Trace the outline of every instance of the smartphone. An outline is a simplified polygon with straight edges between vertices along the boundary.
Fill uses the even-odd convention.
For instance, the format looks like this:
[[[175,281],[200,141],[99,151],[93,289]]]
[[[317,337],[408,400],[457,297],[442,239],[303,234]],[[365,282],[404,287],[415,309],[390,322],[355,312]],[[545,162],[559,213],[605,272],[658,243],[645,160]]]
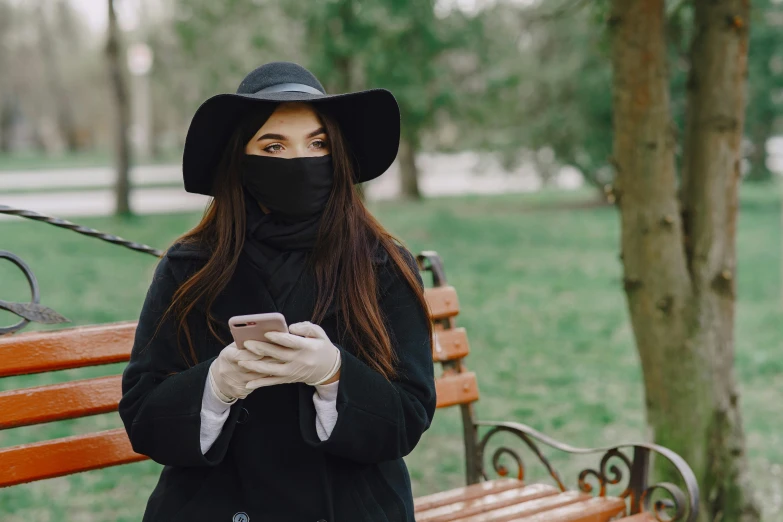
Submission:
[[[288,333],[288,328],[284,316],[279,313],[263,313],[261,314],[255,314],[238,316],[234,316],[229,319],[229,326],[234,340],[238,348],[244,349],[244,341],[249,340],[266,341],[265,333],[273,331],[279,332]]]

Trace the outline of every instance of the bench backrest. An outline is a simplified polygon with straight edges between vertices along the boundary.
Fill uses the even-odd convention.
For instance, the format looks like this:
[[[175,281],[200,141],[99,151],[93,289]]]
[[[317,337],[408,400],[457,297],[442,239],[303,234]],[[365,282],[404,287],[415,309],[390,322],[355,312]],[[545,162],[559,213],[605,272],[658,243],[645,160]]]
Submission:
[[[455,288],[448,285],[442,261],[435,251],[424,251],[416,257],[421,271],[430,272],[432,277],[432,286],[424,290],[434,328],[433,361],[442,365],[442,375],[436,379],[437,408],[459,406],[462,417],[466,472],[466,483],[469,485],[479,483],[481,476],[481,465],[479,461],[478,440],[478,432],[473,410],[473,403],[479,399],[478,383],[475,373],[467,370],[463,359],[469,354],[469,343],[465,329],[456,325],[455,319],[460,310],[459,302]]]
[[[5,377],[100,365],[127,361],[132,347],[136,322],[122,322],[52,331],[24,333],[0,337],[0,377]],[[110,430],[4,448],[0,449],[0,487],[7,486],[147,459],[134,452],[123,429]],[[120,375],[116,375],[23,389],[0,392],[0,430],[86,416],[116,411],[121,395]]]
[[[0,336],[0,378],[129,361],[137,322],[119,322],[100,325]],[[114,429],[0,449],[0,488],[8,486],[143,460],[148,458],[134,452],[123,429]],[[0,392],[0,430],[94,415],[116,411],[121,397],[121,375],[112,375],[57,384]],[[454,318],[460,311],[455,289],[444,285],[445,280],[433,271],[434,287],[425,290],[436,334],[432,358],[444,367],[443,375],[436,380],[438,408],[459,405],[466,409],[472,430],[472,412],[469,404],[479,398],[475,374],[466,371],[460,360],[468,354],[468,343],[464,329],[454,327]],[[432,260],[438,257],[433,253],[425,253],[418,257],[422,269],[432,271]]]

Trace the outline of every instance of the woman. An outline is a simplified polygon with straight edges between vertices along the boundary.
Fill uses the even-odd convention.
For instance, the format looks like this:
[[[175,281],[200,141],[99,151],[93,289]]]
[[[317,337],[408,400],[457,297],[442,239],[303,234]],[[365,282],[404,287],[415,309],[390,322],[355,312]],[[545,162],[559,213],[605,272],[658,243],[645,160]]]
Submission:
[[[414,521],[410,478],[402,457],[410,453],[432,421],[435,405],[430,325],[415,259],[367,212],[353,185],[382,175],[396,156],[399,138],[399,110],[392,94],[382,89],[327,97],[320,82],[307,70],[293,63],[276,62],[257,68],[242,81],[236,94],[211,97],[198,110],[188,131],[183,161],[185,190],[214,197],[199,225],[175,242],[158,264],[140,316],[130,363],[124,372],[120,412],[134,450],[166,465],[146,507],[144,521],[293,522]],[[289,333],[270,334],[238,350],[226,325],[231,316],[281,311],[289,324]]]

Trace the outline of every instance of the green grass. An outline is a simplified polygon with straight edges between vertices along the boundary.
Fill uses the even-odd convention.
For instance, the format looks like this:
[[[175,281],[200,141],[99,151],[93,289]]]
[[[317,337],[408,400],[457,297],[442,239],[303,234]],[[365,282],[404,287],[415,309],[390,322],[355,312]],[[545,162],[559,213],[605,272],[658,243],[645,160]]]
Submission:
[[[371,208],[389,229],[400,236],[412,250],[434,249],[442,255],[449,280],[459,291],[462,308],[458,323],[467,328],[472,345],[467,365],[479,375],[481,399],[474,408],[479,419],[521,421],[573,445],[590,446],[645,439],[641,376],[621,287],[617,213],[610,207],[570,210],[546,210],[563,202],[556,192],[539,194],[435,199],[424,203],[380,203]],[[783,420],[780,403],[783,387],[780,257],[780,197],[775,189],[743,188],[739,238],[739,299],[737,313],[737,369],[753,479],[764,503],[766,521],[781,520],[783,513]],[[0,247],[16,252],[31,264],[41,284],[42,302],[81,324],[137,318],[156,259],[37,223],[0,223]],[[111,521],[140,520],[146,499],[156,482],[159,466],[149,461],[0,491],[0,512],[5,522],[60,520]],[[459,410],[441,410],[408,462],[417,496],[462,484],[464,471]],[[161,248],[196,222],[199,216],[149,216],[124,222],[111,219],[85,219],[78,222]],[[116,415],[105,416],[0,432],[0,446],[121,425]],[[0,390],[40,384],[60,379],[117,372],[121,365],[51,376],[34,376],[0,380]],[[3,299],[25,300],[25,283],[8,263],[0,263]],[[598,462],[551,454],[562,475],[573,485],[580,470]],[[590,193],[561,194],[572,202],[589,197]],[[0,315],[0,324],[11,323],[11,315]],[[534,479],[543,473],[531,470]]]

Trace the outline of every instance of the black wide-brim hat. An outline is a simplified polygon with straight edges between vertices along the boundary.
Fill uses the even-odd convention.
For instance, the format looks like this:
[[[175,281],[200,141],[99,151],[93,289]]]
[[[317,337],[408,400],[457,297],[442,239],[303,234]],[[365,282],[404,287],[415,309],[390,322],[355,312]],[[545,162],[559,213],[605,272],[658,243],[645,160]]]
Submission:
[[[306,102],[326,111],[337,120],[353,159],[357,183],[374,179],[387,170],[397,155],[400,136],[400,112],[396,100],[390,91],[383,89],[374,89],[343,94],[327,95],[324,88],[314,75],[302,66],[289,62],[272,62],[259,67],[245,77],[234,94],[218,94],[205,101],[196,112],[188,129],[183,156],[183,172],[185,191],[212,196],[212,186],[221,157],[232,134],[245,119],[267,105],[271,108],[282,102]]]

